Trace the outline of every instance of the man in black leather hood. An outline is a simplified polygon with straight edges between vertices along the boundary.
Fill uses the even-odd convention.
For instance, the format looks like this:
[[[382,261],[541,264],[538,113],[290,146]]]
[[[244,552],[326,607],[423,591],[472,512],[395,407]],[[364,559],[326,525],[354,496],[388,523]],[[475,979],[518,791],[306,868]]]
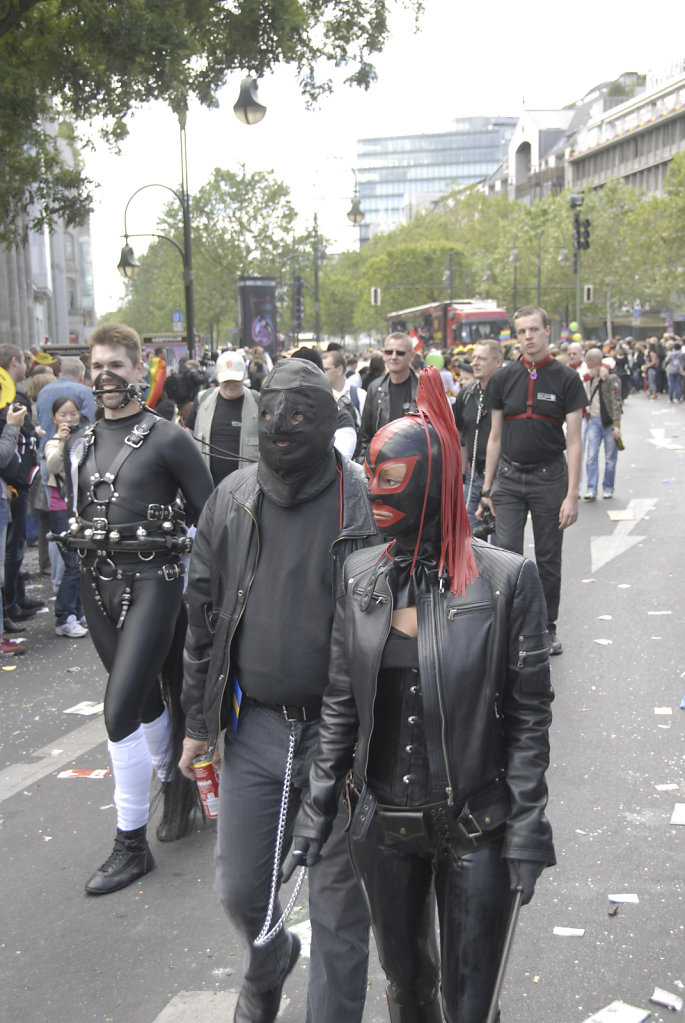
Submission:
[[[282,917],[278,894],[280,860],[291,843],[292,823],[306,784],[317,740],[323,693],[327,683],[335,595],[340,589],[343,562],[351,551],[379,542],[360,469],[333,449],[338,410],[326,374],[307,361],[294,359],[280,362],[263,381],[259,403],[259,462],[234,472],[215,489],[198,524],[189,577],[189,628],[185,650],[183,704],[187,714],[182,771],[193,778],[193,760],[214,755],[220,730],[227,726],[237,690],[243,695],[236,727],[228,723],[221,776],[217,852],[217,887],[223,906],[246,946],[244,978],[234,1018],[237,1023],[272,1023],[278,1013],[284,982],[299,956],[298,937],[283,926],[269,939],[268,932]],[[307,1023],[360,1022],[364,1007],[368,945],[368,914],[351,866],[344,831],[345,816],[340,813],[317,876],[309,890],[312,941]]]

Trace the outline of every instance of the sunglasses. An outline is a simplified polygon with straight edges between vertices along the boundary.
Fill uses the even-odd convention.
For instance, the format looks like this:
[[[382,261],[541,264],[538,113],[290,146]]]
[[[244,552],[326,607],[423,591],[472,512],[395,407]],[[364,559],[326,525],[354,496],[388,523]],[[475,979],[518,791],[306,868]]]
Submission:
[[[412,353],[409,351],[394,349],[384,349],[382,353],[386,356],[406,356]]]

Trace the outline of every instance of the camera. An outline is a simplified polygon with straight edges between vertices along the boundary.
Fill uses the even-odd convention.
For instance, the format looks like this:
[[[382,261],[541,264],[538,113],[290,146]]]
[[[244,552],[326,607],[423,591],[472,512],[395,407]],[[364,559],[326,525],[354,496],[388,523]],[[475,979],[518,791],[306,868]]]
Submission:
[[[72,434],[79,430],[79,423],[70,423],[69,425],[68,423],[69,433]]]
[[[485,540],[496,530],[496,518],[488,508],[484,509],[483,517],[478,526],[473,531],[473,536],[478,539]]]
[[[20,412],[21,410],[26,408],[26,406],[22,404],[24,403],[14,401],[12,405],[12,411],[16,412]]]

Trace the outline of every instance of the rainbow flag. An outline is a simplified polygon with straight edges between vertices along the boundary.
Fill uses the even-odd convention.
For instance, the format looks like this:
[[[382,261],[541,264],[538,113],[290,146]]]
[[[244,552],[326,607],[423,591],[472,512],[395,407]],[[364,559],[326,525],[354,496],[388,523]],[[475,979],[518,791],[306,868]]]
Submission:
[[[508,328],[501,330],[499,336],[500,343],[507,343],[511,341],[511,330]]]
[[[234,732],[237,730],[238,721],[242,699],[242,691],[235,675],[233,675],[232,707],[231,716],[232,725]]]
[[[150,408],[155,408],[157,403],[160,399],[166,378],[166,361],[161,357],[155,357],[150,360],[148,368],[148,388],[145,401]]]

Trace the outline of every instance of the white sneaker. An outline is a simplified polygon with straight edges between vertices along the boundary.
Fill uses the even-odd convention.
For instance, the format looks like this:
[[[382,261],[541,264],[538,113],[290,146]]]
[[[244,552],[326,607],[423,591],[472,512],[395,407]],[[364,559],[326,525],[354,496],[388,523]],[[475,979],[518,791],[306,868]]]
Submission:
[[[56,635],[71,638],[80,638],[87,635],[88,630],[78,623],[75,615],[69,615],[65,623],[56,626],[55,631]]]

